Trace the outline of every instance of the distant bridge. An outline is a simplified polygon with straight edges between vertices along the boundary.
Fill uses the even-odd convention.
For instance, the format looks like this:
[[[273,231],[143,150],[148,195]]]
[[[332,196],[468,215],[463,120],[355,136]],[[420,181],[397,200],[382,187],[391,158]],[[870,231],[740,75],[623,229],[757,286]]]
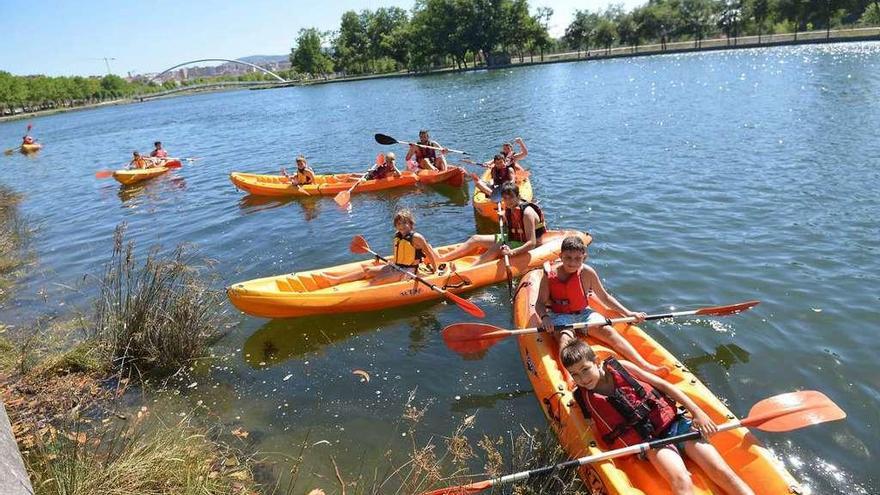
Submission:
[[[288,81],[273,72],[254,64],[238,60],[215,58],[210,58],[208,59],[201,59],[189,61],[176,65],[150,78],[147,82],[152,82],[158,79],[162,76],[174,70],[187,65],[204,62],[225,62],[239,64],[248,66],[271,76],[280,82],[284,83]]]
[[[258,87],[262,86],[269,87],[280,87],[284,85],[275,81],[220,81],[202,84],[176,87],[171,89],[159,92],[143,94],[133,97],[140,101],[144,101],[183,92],[196,92],[201,90],[212,89],[254,87]],[[294,84],[291,80],[284,84]]]

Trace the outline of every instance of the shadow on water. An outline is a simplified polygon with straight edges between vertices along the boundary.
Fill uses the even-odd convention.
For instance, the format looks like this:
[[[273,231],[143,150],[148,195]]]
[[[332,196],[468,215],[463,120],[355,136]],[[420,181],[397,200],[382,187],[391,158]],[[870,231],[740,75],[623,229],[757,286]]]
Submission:
[[[124,185],[119,186],[117,194],[123,205],[139,197],[143,197],[153,201],[162,199],[162,194],[167,191],[184,191],[187,187],[185,178],[181,177],[165,175],[157,178],[140,183],[128,186]]]
[[[275,197],[246,195],[239,202],[239,206],[243,214],[249,214],[282,207],[294,202],[299,204],[304,218],[307,222],[317,218],[321,209],[322,197]]]
[[[425,303],[371,313],[360,313],[303,317],[299,318],[270,320],[246,339],[242,350],[244,360],[253,368],[264,368],[280,364],[288,360],[300,358],[307,354],[320,351],[325,348],[339,343],[356,336],[391,327],[409,327],[409,352],[417,352],[424,349],[435,334],[443,327],[430,308],[439,304],[435,301]]]
[[[703,366],[712,363],[717,364],[729,371],[731,367],[736,364],[744,364],[749,362],[750,355],[746,350],[735,344],[725,344],[717,347],[714,353],[709,353],[684,360],[685,366],[693,372],[698,374],[699,369]]]

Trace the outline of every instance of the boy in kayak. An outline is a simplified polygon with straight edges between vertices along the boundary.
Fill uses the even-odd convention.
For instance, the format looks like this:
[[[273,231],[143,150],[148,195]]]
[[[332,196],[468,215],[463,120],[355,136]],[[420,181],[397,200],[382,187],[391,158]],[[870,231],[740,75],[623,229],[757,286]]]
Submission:
[[[541,320],[541,326],[548,332],[553,332],[557,326],[586,320],[591,323],[605,321],[603,316],[590,310],[588,304],[588,297],[591,292],[603,304],[627,317],[634,317],[637,323],[644,321],[645,313],[630,311],[606,291],[595,269],[585,264],[587,250],[581,239],[575,236],[571,236],[564,239],[561,245],[560,261],[552,265],[548,263],[545,267],[534,310]],[[664,366],[655,366],[646,361],[627,340],[609,325],[585,329],[591,336],[608,345],[643,369],[658,375],[665,375],[669,370]],[[561,343],[568,341],[570,330],[561,336]]]
[[[388,152],[383,160],[367,173],[366,180],[378,180],[390,177],[400,177],[401,173],[396,166],[396,154],[392,152]]]
[[[501,202],[504,208],[505,225],[506,233],[483,235],[479,234],[471,236],[465,243],[442,257],[441,261],[451,261],[467,255],[479,248],[487,249],[475,263],[482,263],[505,256],[516,256],[541,245],[541,238],[546,231],[546,227],[543,214],[539,207],[533,203],[522,200],[519,195],[519,188],[514,182],[506,182],[501,187]]]
[[[154,148],[150,154],[150,157],[154,158],[163,159],[167,159],[168,155],[167,151],[163,147],[162,143],[159,141],[154,142]]]
[[[569,336],[568,341],[561,347],[560,358],[577,386],[574,396],[584,415],[591,419],[596,436],[609,448],[619,448],[651,440],[667,438],[697,430],[705,438],[717,432],[717,426],[696,403],[666,380],[645,372],[631,363],[610,358],[600,363],[592,349],[584,342]],[[725,494],[754,495],[753,491],[731,468],[711,444],[701,439],[649,450],[646,455],[648,460],[668,483],[675,495],[689,495],[693,493],[693,483],[682,456],[687,454]],[[690,415],[690,419],[678,412],[677,404],[681,404]]]
[[[22,145],[32,145],[36,143],[36,141],[33,137],[28,134],[26,134],[22,139]]]
[[[401,209],[395,215],[393,221],[396,232],[393,238],[393,256],[395,265],[412,273],[416,273],[420,264],[427,260],[433,268],[438,266],[440,257],[423,236],[414,230],[415,222],[413,214],[407,209]],[[333,285],[364,279],[373,279],[374,283],[390,283],[402,280],[406,276],[388,265],[383,264],[365,268],[348,274],[338,276],[324,275]]]
[[[508,165],[513,166],[515,171],[524,171],[524,169],[517,163],[528,155],[528,150],[522,138],[518,137],[513,141],[519,146],[519,152],[514,153],[513,148],[513,144],[507,142],[503,144],[500,154],[507,163]],[[489,167],[494,164],[494,159],[483,163],[484,166]]]
[[[491,163],[491,182],[487,183],[483,181],[475,174],[470,174],[474,180],[474,185],[493,201],[498,201],[501,187],[506,183],[515,183],[516,175],[516,169],[502,154],[496,154]]]
[[[419,132],[419,143],[424,146],[410,145],[409,150],[404,160],[408,162],[414,158],[420,169],[446,171],[447,165],[445,157],[446,151],[439,143],[430,139],[429,133],[426,129]],[[432,148],[440,148],[440,152],[438,155],[438,150]]]
[[[288,179],[288,180],[292,185],[299,186],[313,184],[315,180],[315,175],[312,169],[308,165],[304,155],[299,155],[296,159],[297,173],[292,177],[288,174],[286,168],[281,168],[281,174]]]

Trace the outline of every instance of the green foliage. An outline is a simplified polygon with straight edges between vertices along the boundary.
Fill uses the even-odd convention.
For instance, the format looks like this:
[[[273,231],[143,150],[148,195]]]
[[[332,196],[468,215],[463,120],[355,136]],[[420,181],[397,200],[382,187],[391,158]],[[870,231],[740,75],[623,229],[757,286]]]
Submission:
[[[290,60],[293,67],[302,72],[315,76],[320,75],[326,78],[327,74],[333,71],[333,63],[331,59],[323,49],[322,44],[326,34],[320,32],[314,28],[300,30],[297,40],[296,47],[292,49]]]
[[[859,22],[860,24],[870,26],[875,26],[880,25],[880,6],[876,2],[870,4],[866,9],[862,16],[860,17]]]

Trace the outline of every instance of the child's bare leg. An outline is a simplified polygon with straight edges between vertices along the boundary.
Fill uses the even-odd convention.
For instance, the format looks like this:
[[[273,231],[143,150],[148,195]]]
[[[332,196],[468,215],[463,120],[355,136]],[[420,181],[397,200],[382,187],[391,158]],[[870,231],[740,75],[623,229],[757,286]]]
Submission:
[[[440,262],[446,262],[455,260],[470,254],[480,247],[488,248],[494,244],[494,236],[490,235],[473,235],[464,243],[452,251],[446,254],[441,256]]]
[[[733,470],[710,443],[703,441],[689,441],[684,444],[685,453],[690,458],[705,472],[708,477],[728,495],[754,495],[753,491]]]
[[[396,270],[389,265],[385,265],[380,267],[373,280],[373,283],[378,284],[391,283],[399,281],[406,277],[404,274]]]
[[[591,326],[588,331],[589,335],[606,344],[622,355],[625,359],[634,363],[641,368],[661,377],[669,373],[667,366],[661,366],[653,365],[645,360],[627,340],[612,327],[607,325],[600,326]],[[597,323],[605,320],[601,314],[593,312],[588,319],[588,323]]]
[[[501,257],[501,245],[494,243],[477,259],[476,264],[480,264],[497,259]]]
[[[648,459],[658,472],[669,484],[674,495],[689,495],[693,494],[693,486],[690,473],[688,471],[682,458],[679,454],[676,448],[668,446],[656,450],[652,450],[647,453]]]
[[[436,170],[436,169],[429,159],[425,158],[421,160],[421,168],[425,169],[426,170]]]
[[[325,278],[334,285],[337,285],[358,280],[373,278],[384,266],[372,266],[340,275],[323,274]]]

